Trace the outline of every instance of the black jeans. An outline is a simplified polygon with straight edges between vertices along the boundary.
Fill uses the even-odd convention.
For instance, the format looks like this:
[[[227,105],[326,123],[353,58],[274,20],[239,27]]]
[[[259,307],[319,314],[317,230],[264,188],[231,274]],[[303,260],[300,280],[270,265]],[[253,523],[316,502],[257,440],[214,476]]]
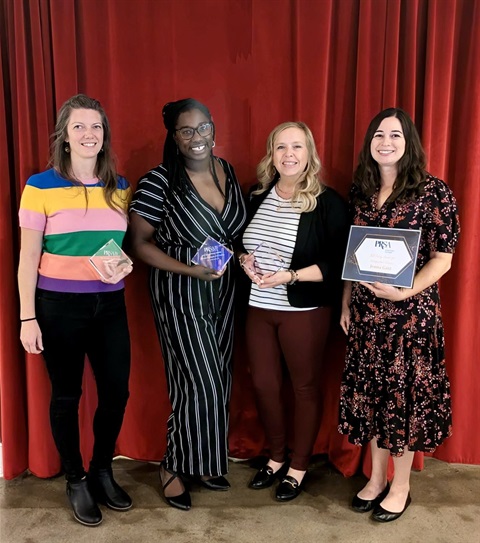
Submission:
[[[120,431],[129,394],[128,383],[130,368],[130,342],[123,290],[114,292],[91,294],[62,293],[36,289],[36,314],[42,334],[44,349],[43,354],[52,386],[50,417],[52,432],[68,480],[73,481],[80,479],[85,473],[80,451],[78,409],[81,395],[85,356],[88,356],[96,380],[98,403],[93,423],[94,445],[91,465],[97,468],[110,468],[117,437]]]

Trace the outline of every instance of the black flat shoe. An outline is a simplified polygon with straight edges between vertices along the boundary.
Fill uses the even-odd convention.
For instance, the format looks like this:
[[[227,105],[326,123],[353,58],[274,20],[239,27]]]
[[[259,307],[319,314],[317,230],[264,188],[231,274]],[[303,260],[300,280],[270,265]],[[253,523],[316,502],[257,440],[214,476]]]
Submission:
[[[67,495],[73,510],[74,518],[80,523],[86,526],[98,526],[102,521],[102,515],[94,499],[89,490],[86,477],[80,481],[76,483],[71,482],[67,482],[66,489]]]
[[[294,477],[286,475],[288,476],[283,477],[276,491],[276,499],[283,502],[292,500],[296,498],[300,493],[302,489],[302,484],[299,484],[297,480]]]
[[[222,476],[218,476],[216,477],[212,477],[206,480],[201,478],[202,477],[197,478],[198,483],[209,490],[220,491],[226,491],[230,488],[230,484],[226,478]]]
[[[377,505],[371,517],[375,521],[384,523],[393,521],[399,518],[405,511],[411,503],[411,499],[410,494],[408,494],[405,505],[402,511],[398,513],[391,512],[384,509],[379,505]]]
[[[368,512],[375,508],[387,495],[390,489],[388,481],[385,489],[379,494],[378,494],[376,498],[370,500],[366,500],[359,498],[357,494],[353,497],[351,506],[354,510],[361,513]]]
[[[274,482],[277,478],[278,472],[274,472],[270,466],[266,465],[259,470],[257,472],[253,478],[250,482],[248,486],[253,489],[262,489],[270,487]]]
[[[266,488],[271,487],[277,478],[281,478],[285,474],[286,464],[285,462],[275,473],[270,465],[266,465],[258,470],[254,477],[250,482],[248,486],[253,489],[262,489]]]
[[[132,499],[116,482],[113,477],[112,468],[102,469],[93,469],[91,468],[87,476],[89,489],[97,502],[103,504],[112,509],[118,511],[128,511],[132,506]]]
[[[179,474],[170,470],[162,463],[159,469],[162,469],[171,475],[169,479],[162,486],[164,493],[164,497],[166,501],[169,505],[173,507],[181,510],[188,511],[191,507],[191,500],[189,492],[185,488],[184,492],[177,496],[169,497],[165,496],[165,490],[175,479],[179,478],[181,479]],[[162,479],[159,473],[161,483],[162,483]]]

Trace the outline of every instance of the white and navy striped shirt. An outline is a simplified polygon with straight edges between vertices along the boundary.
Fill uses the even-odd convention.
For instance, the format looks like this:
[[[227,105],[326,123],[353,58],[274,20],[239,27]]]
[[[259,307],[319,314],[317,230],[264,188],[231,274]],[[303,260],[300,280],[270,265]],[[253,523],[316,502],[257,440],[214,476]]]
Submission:
[[[249,253],[255,251],[255,259],[260,273],[274,272],[280,269],[289,270],[297,236],[298,227],[301,214],[293,208],[291,200],[282,199],[273,187],[259,207],[243,235],[243,245]],[[288,300],[286,284],[266,289],[260,289],[256,284],[252,283],[248,305],[264,309],[287,311],[303,311],[315,308],[299,308],[291,306]]]

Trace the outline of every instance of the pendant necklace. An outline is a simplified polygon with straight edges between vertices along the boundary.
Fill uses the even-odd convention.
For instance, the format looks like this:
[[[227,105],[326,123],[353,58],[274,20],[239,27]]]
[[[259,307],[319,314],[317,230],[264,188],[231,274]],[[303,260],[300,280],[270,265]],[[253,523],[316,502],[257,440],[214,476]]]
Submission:
[[[292,207],[292,202],[291,198],[293,194],[293,190],[291,193],[287,193],[281,189],[277,186],[275,186],[275,190],[276,198],[278,204],[276,208],[277,213],[282,211],[282,209],[287,209]],[[289,194],[289,198],[284,198],[280,193],[282,192],[285,194]]]

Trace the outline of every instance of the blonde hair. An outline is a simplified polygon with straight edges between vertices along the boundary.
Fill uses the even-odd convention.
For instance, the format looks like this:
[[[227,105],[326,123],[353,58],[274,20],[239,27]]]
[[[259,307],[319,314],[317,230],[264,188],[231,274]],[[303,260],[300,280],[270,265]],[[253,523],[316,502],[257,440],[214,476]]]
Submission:
[[[275,141],[281,132],[289,128],[296,128],[302,130],[305,135],[308,154],[308,161],[306,169],[297,182],[292,197],[292,202],[296,202],[291,206],[300,213],[313,211],[316,208],[317,202],[316,198],[324,191],[324,186],[320,178],[321,168],[321,163],[316,148],[312,132],[304,122],[285,122],[274,128],[268,137],[266,146],[267,148],[267,153],[257,166],[257,177],[260,187],[251,194],[258,195],[268,190],[278,180],[280,176],[273,164],[274,146]]]

